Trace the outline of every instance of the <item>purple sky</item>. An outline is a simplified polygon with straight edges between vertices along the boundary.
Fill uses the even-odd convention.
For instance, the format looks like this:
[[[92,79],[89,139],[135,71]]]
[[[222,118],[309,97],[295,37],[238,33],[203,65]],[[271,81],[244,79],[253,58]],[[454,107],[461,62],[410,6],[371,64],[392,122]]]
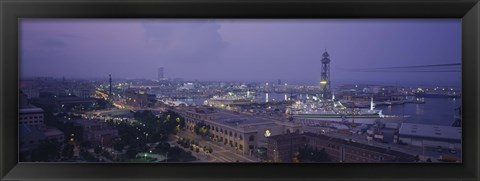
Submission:
[[[242,80],[275,81],[279,79],[285,82],[317,82],[320,78],[321,55],[326,48],[331,57],[331,78],[333,82],[359,82],[363,81],[392,82],[460,82],[460,73],[377,73],[353,72],[348,69],[405,66],[461,62],[461,19],[413,20],[224,20],[78,20],[25,19],[20,21],[20,60],[20,69],[22,77],[43,76],[74,78],[95,78],[106,77],[110,74],[117,78],[139,78],[156,79],[158,67],[165,67],[165,77],[180,77],[189,80]]]

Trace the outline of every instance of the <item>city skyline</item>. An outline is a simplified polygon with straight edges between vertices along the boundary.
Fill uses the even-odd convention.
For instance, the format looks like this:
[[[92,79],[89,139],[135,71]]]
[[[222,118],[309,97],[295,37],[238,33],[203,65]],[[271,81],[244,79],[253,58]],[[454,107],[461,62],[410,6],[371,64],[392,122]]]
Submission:
[[[355,163],[372,162],[400,163],[405,162],[462,162],[461,28],[459,19],[411,20],[295,20],[159,19],[155,20],[127,19],[123,20],[103,19],[98,20],[74,19],[22,19],[20,23],[20,65],[18,121],[19,135],[19,162],[146,162],[150,163],[193,162],[289,162],[298,163],[321,162]]]
[[[94,78],[105,77],[109,74],[117,78],[136,78],[157,79],[157,69],[165,66],[165,77],[196,80],[265,81],[280,80],[284,82],[301,81],[313,83],[320,81],[321,54],[326,50],[331,55],[332,83],[349,81],[406,82],[460,83],[460,72],[426,73],[355,72],[350,69],[461,63],[460,20],[454,19],[432,20],[81,20],[25,19],[21,21],[20,44],[20,67],[21,77],[46,76],[76,78]]]

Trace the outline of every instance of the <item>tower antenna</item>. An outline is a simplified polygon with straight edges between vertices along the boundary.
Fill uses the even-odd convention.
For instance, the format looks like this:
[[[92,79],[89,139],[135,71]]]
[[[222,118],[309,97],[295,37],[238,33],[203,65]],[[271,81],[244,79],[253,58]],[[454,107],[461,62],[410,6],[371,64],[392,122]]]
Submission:
[[[321,59],[322,64],[321,71],[320,90],[321,96],[319,97],[325,98],[330,97],[331,93],[330,84],[331,86],[330,79],[330,57],[325,47],[325,51],[322,55],[322,61]]]

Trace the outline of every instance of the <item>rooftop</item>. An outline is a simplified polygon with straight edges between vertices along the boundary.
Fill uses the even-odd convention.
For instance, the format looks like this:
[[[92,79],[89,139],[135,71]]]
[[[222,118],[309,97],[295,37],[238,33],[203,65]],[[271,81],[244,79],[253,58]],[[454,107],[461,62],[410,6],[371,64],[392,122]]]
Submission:
[[[400,135],[411,136],[420,137],[433,138],[440,139],[457,140],[461,140],[462,134],[461,127],[444,126],[436,125],[419,124],[409,123],[402,123],[399,129],[399,133]]]
[[[85,126],[103,125],[101,124],[105,123],[97,119],[75,119],[74,121],[73,119],[74,124]]]
[[[408,161],[412,159],[413,155],[408,154],[393,150],[378,147],[360,143],[356,142],[353,142],[338,138],[336,138],[324,135],[316,134],[308,132],[303,135],[323,139],[327,139],[331,142],[339,143],[340,144],[353,147],[371,151],[395,156],[400,161]]]
[[[61,97],[57,98],[57,101],[61,103],[77,103],[92,102],[96,101],[95,99],[91,98],[75,97]]]
[[[210,121],[221,124],[233,127],[237,127],[239,126],[244,127],[256,125],[260,124],[264,125],[265,124],[273,124],[274,120],[264,118],[250,115],[248,115],[236,112],[232,112],[219,109],[215,109],[213,110],[212,108],[202,109],[197,108],[196,107],[195,112],[201,114],[206,114],[211,115],[214,117],[208,121]],[[189,111],[192,112],[192,110]]]
[[[260,124],[264,124],[273,123],[273,120],[269,120],[264,118],[247,115],[239,113],[234,113],[223,111],[220,111],[216,112],[215,117],[212,121],[226,125],[231,126],[247,126]]]
[[[289,134],[284,134],[276,135],[268,137],[268,139],[273,139],[271,140],[279,141],[288,139],[292,139],[297,138],[304,137],[303,135],[296,133],[293,133]]]
[[[20,108],[19,111],[20,114],[37,113],[42,113],[44,112],[43,109],[36,107],[30,107],[28,108]]]
[[[44,133],[45,136],[48,137],[52,136],[63,135],[63,132],[55,128],[48,128]]]

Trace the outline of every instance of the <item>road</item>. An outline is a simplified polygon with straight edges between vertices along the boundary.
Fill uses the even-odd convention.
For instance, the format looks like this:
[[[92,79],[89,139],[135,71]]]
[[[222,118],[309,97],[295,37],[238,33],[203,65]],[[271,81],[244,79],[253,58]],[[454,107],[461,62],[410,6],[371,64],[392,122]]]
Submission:
[[[195,153],[197,152],[191,153],[195,156],[201,160],[199,161],[212,162],[259,162],[259,160],[251,156],[247,156],[234,149],[230,147],[221,145],[221,143],[210,141],[203,139],[196,135],[187,131],[182,131],[172,139],[169,143],[173,145],[179,146],[180,148],[184,148],[176,143],[179,137],[186,138],[197,141],[201,147],[205,146],[212,147],[214,153],[207,153],[203,152]],[[189,150],[188,148],[184,150]]]

